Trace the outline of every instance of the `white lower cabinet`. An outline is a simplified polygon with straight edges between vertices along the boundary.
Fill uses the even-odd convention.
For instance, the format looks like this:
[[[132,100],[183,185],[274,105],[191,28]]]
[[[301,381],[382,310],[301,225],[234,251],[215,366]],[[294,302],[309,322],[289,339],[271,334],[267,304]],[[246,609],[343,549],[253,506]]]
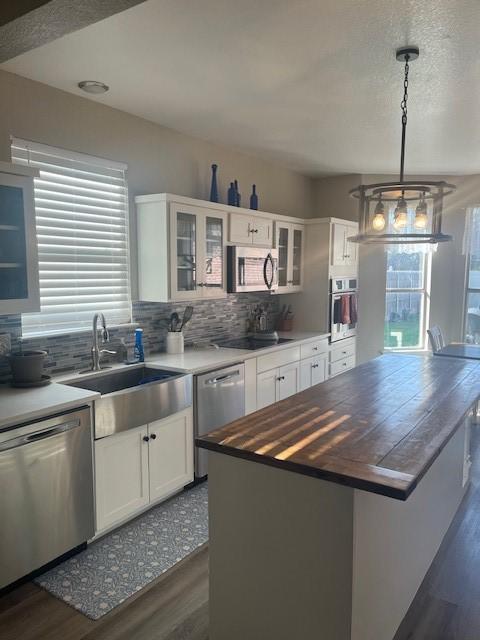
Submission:
[[[295,362],[275,369],[270,370],[257,375],[257,410],[293,395],[299,391],[299,375],[300,369],[299,362]]]
[[[277,379],[279,375],[279,369],[273,369],[257,375],[257,410],[277,402],[277,388],[278,384]]]
[[[332,344],[330,347],[329,356],[329,377],[333,377],[355,367],[356,363],[356,337],[352,337]]]
[[[157,501],[163,498],[192,481],[193,457],[193,434],[192,415],[191,411],[186,411],[168,418],[151,423],[148,427],[149,443],[148,449],[149,463],[150,501]]]
[[[96,528],[100,532],[125,518],[149,504],[148,452],[148,442],[144,440],[148,434],[147,426],[143,426],[95,441]]]
[[[304,390],[322,382],[326,380],[328,376],[328,357],[327,354],[306,359],[301,361],[300,368],[300,390]]]
[[[278,400],[282,400],[299,392],[299,379],[300,367],[298,362],[293,363],[279,368],[278,395]]]
[[[95,441],[96,531],[101,532],[126,520],[150,504],[158,501],[174,493],[193,480],[193,418],[192,409],[190,408],[162,420]]]

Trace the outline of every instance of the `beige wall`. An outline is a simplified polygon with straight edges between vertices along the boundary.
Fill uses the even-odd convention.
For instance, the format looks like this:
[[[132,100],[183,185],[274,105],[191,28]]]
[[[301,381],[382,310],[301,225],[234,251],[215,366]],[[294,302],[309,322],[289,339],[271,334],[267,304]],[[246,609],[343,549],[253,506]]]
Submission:
[[[226,202],[226,190],[230,181],[238,179],[243,204],[248,206],[251,184],[256,183],[261,210],[300,217],[312,217],[314,209],[314,188],[312,179],[263,160],[189,136],[185,135],[104,105],[92,100],[85,99],[15,75],[0,71],[0,160],[10,161],[10,135],[128,163],[128,180],[132,212],[134,196],[147,193],[166,192],[208,200],[212,162],[219,164],[220,201]],[[132,249],[135,250],[135,222],[132,214]],[[135,284],[136,261],[133,257],[132,264]]]
[[[358,217],[358,201],[349,196],[349,191],[359,185],[363,177],[359,174],[347,174],[333,177],[317,179],[315,182],[315,217],[336,217],[350,220],[357,221]]]

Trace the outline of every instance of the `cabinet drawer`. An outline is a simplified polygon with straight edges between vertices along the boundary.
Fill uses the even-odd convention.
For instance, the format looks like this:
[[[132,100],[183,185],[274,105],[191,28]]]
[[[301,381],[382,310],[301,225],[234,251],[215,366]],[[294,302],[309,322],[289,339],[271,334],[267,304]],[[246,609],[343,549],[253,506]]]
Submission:
[[[345,359],[337,361],[330,364],[330,377],[333,377],[353,368],[355,365],[355,356],[351,356]]]
[[[300,346],[289,348],[273,352],[257,358],[257,374],[266,371],[300,360]]]
[[[300,345],[300,352],[302,360],[313,356],[319,355],[328,351],[328,340],[324,339]]]
[[[331,363],[346,359],[352,356],[355,356],[356,346],[355,341],[336,347],[332,348],[330,351],[330,361]]]

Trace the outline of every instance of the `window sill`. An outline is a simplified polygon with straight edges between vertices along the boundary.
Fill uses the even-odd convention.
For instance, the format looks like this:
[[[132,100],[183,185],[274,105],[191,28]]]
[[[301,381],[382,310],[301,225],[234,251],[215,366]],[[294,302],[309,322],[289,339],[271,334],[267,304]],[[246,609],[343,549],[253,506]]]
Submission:
[[[81,329],[76,329],[65,331],[40,332],[19,336],[18,340],[21,342],[26,342],[31,340],[44,339],[52,337],[61,337],[85,335],[86,336],[91,336],[92,332],[92,328],[88,329],[83,328]],[[109,330],[113,329],[132,328],[137,328],[139,324],[131,321],[130,323],[106,325]]]
[[[384,353],[388,353],[411,354],[418,355],[428,355],[432,353],[429,349],[413,348],[390,348],[384,347]]]

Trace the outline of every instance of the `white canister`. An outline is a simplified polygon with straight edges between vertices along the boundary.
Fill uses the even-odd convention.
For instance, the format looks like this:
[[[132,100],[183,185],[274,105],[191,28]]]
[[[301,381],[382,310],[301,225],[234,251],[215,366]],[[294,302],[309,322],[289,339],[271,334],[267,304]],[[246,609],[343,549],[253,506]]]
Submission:
[[[182,331],[175,332],[168,332],[166,342],[166,349],[167,353],[172,354],[179,354],[184,352],[184,335]]]

